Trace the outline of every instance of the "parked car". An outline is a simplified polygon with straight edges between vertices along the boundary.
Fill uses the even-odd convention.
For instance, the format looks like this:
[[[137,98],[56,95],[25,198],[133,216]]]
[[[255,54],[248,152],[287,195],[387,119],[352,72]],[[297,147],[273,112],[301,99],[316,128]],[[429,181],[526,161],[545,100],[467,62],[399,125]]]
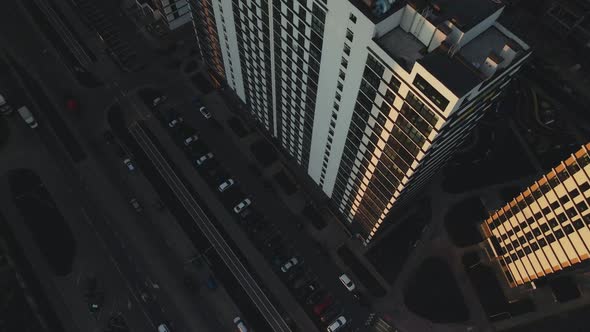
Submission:
[[[230,178],[220,184],[217,189],[218,189],[219,192],[223,192],[229,188],[234,184],[234,180]]]
[[[310,281],[308,280],[300,287],[294,287],[295,289],[295,295],[300,301],[308,299],[311,295],[319,291],[320,289],[319,284],[314,280]]]
[[[313,311],[315,315],[320,315],[334,302],[334,298],[330,295],[326,295],[321,301],[313,307]]]
[[[285,263],[281,267],[281,271],[285,273],[290,269],[299,263],[299,260],[295,257],[293,257],[290,259]]]
[[[321,322],[326,323],[332,321],[342,313],[342,308],[338,306],[334,305],[323,313],[320,318]]]
[[[135,169],[135,167],[130,158],[125,158],[123,161],[123,162],[129,171],[134,171]]]
[[[239,332],[247,332],[248,330],[245,324],[239,316],[237,317],[235,317],[233,321],[237,328]]]
[[[103,137],[107,144],[111,144],[115,142],[115,137],[111,130],[107,130],[103,132]]]
[[[184,122],[184,121],[183,117],[175,113],[175,112],[171,110],[168,114],[168,126],[171,128],[173,128],[180,124]]]
[[[167,326],[167,325],[163,323],[159,325],[158,326],[158,332],[170,332],[170,330]]]
[[[138,200],[136,198],[132,198],[130,201],[130,203],[135,210],[135,211],[139,213],[142,212],[142,207]]]
[[[206,282],[207,288],[208,288],[212,290],[217,289],[217,282],[213,276],[211,275],[210,275],[207,280],[207,284]]]
[[[342,283],[349,291],[353,291],[355,289],[355,285],[352,281],[346,274],[342,274],[339,278]]]
[[[38,124],[35,118],[32,113],[27,106],[23,106],[18,109],[17,108],[17,112],[25,122],[30,128],[34,129],[38,127]]]
[[[326,294],[326,292],[320,289],[319,289],[308,296],[306,303],[312,305],[312,304],[316,304],[320,302]]]
[[[212,117],[210,112],[208,111],[206,107],[202,106],[200,108],[199,106],[199,111],[203,116],[206,119],[210,119]]]
[[[234,205],[233,211],[237,214],[238,214],[243,210],[250,206],[251,205],[251,201],[248,197],[240,202],[235,206]]]
[[[327,328],[327,332],[333,332],[337,331],[344,326],[347,322],[344,316],[340,316],[330,324]]]
[[[92,276],[87,279],[85,288],[85,293],[84,295],[87,301],[88,307],[90,312],[95,313],[101,310],[104,300],[104,294],[99,287],[98,281],[95,276]]]
[[[152,100],[152,107],[156,107],[161,104],[167,100],[167,96],[163,95],[160,95],[156,97]]]
[[[196,160],[195,161],[196,165],[199,166],[203,165],[206,161],[213,158],[214,154],[210,152],[203,155]]]
[[[193,134],[185,138],[183,142],[185,146],[188,146],[192,144],[198,140],[199,138],[197,134]]]
[[[80,104],[78,100],[74,97],[70,95],[66,95],[68,96],[65,96],[64,101],[65,108],[69,111],[75,113],[79,113],[81,108],[80,109]]]

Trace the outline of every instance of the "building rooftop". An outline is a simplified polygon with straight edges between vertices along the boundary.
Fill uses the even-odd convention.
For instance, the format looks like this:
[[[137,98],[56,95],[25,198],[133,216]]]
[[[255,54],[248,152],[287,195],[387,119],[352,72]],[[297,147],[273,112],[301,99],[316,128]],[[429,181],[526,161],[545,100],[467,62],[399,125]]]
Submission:
[[[408,0],[408,2],[415,5],[419,10],[429,6],[433,11],[429,16],[429,20],[435,26],[444,21],[450,21],[461,30],[465,32],[485,19],[501,8],[504,4],[499,0],[432,0],[428,1],[420,0]]]
[[[424,56],[424,49],[427,47],[423,44],[415,37],[411,34],[405,31],[401,27],[397,27],[384,35],[377,40],[377,43],[397,62],[409,72],[416,61]]]
[[[483,75],[470,65],[466,63],[459,57],[450,57],[445,48],[443,45],[418,61],[420,64],[457,96],[461,96],[472,89],[484,79]]]
[[[503,47],[508,43],[512,43],[511,39],[493,26],[486,30],[473,40],[461,48],[458,53],[469,63],[476,67],[476,68],[483,63],[486,58],[492,54],[492,56],[501,54]]]

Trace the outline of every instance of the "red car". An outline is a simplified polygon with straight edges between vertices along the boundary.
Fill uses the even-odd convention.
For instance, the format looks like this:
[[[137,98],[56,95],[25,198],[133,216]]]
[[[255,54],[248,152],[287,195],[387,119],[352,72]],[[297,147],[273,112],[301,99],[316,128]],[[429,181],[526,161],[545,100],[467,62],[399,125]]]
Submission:
[[[334,298],[330,295],[326,295],[321,302],[317,304],[313,307],[313,311],[316,315],[320,315],[334,302]]]

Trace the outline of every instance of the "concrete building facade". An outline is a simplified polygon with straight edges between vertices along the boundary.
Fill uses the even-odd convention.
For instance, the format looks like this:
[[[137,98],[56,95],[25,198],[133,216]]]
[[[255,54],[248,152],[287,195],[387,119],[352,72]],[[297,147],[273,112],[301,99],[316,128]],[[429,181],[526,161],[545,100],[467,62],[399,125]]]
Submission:
[[[495,0],[433,0],[428,2],[411,0],[362,1],[358,0],[210,0],[218,3],[227,17],[233,14],[234,27],[226,26],[229,43],[236,41],[237,55],[228,50],[224,70],[242,74],[226,81],[248,107],[251,113],[276,140],[293,161],[306,171],[328,197],[345,225],[367,244],[375,235],[391,210],[416,193],[450,156],[454,149],[497,99],[530,54],[529,46],[496,21],[504,7]]]
[[[491,213],[489,218],[482,223],[481,230],[487,240],[486,248],[490,258],[497,261],[501,268],[508,284],[512,287],[527,285],[537,279],[555,274],[561,271],[574,269],[585,266],[590,256],[590,211],[588,207],[590,203],[590,143],[588,143],[527,188],[515,198],[500,209]]]

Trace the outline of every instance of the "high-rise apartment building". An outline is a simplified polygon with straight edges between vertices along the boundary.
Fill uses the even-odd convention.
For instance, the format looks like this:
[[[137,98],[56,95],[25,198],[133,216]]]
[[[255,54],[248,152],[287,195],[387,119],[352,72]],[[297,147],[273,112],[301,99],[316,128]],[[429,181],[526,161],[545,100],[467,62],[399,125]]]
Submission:
[[[351,231],[368,243],[372,239],[392,208],[418,191],[448,158],[454,149],[494,102],[530,54],[529,47],[497,21],[504,8],[498,0],[380,0],[190,0],[202,6],[204,2],[214,11],[216,31],[223,60],[223,70],[212,68],[242,100],[256,119],[277,141],[286,153],[320,186]],[[212,47],[206,36],[198,35],[201,49]],[[202,15],[195,13],[196,26]]]
[[[489,255],[499,263],[506,278],[511,287],[519,286],[560,271],[573,269],[580,266],[590,258],[590,211],[588,207],[590,203],[590,143],[588,143],[526,189],[506,205],[490,214],[489,218],[482,223],[481,229],[487,240]]]
[[[146,10],[150,11],[152,15],[163,20],[171,31],[191,21],[190,8],[187,0],[135,0],[138,7],[144,10],[144,14],[147,14]]]

